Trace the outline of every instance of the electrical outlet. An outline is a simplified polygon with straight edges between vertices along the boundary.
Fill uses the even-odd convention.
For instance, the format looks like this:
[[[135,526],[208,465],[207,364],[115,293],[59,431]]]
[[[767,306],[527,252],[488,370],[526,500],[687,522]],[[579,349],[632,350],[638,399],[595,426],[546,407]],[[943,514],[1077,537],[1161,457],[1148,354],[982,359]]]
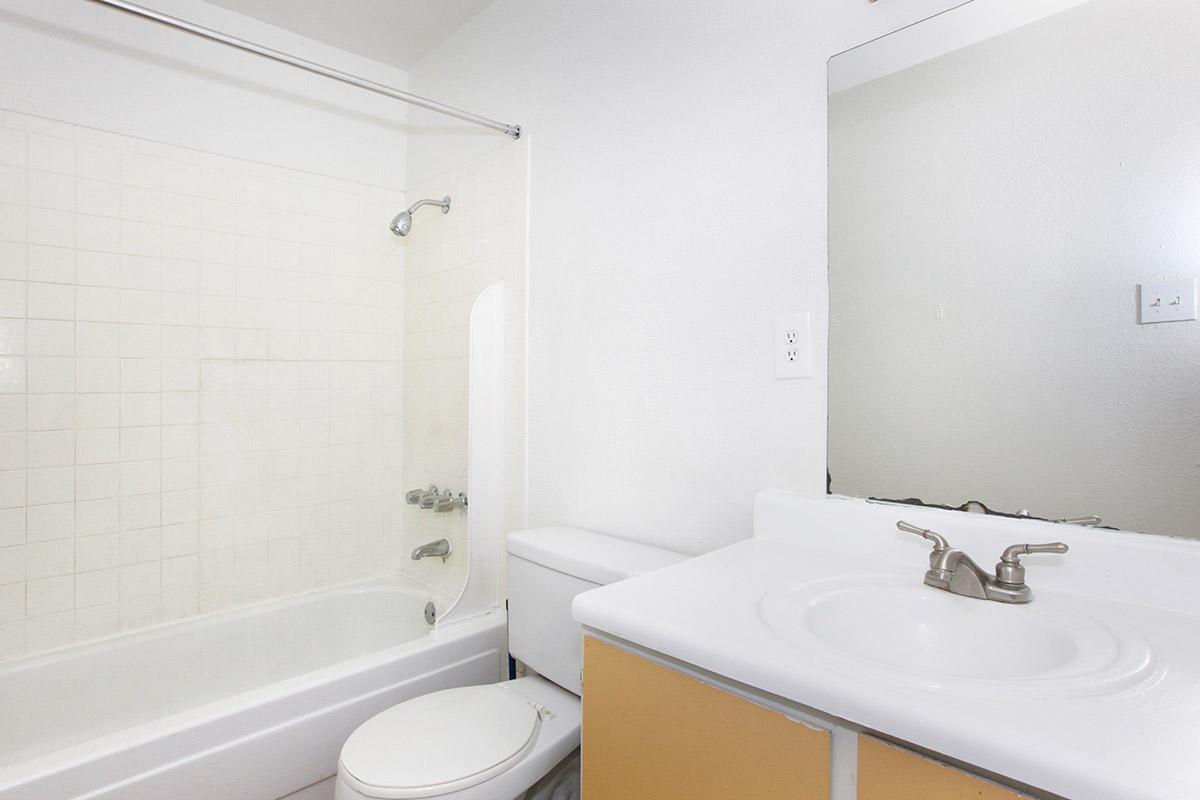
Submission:
[[[810,328],[810,315],[806,312],[776,317],[774,327],[774,346],[775,374],[777,379],[805,378],[812,376]]]
[[[1197,278],[1178,281],[1169,281],[1141,284],[1140,289],[1140,324],[1197,320]]]

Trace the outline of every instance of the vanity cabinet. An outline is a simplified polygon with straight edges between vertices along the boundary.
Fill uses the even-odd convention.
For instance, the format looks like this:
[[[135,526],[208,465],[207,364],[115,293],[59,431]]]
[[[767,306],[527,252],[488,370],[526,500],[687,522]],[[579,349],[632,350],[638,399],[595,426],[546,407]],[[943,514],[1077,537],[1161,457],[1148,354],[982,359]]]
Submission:
[[[697,800],[828,800],[830,789],[830,731],[815,729],[790,717],[593,638],[584,637],[582,792],[586,800],[657,800],[664,797]]]
[[[692,800],[830,800],[831,786],[837,786],[836,797],[860,800],[1031,800],[1027,795],[869,735],[844,731],[857,746],[857,763],[840,758],[837,775],[831,760],[831,730],[812,727],[790,715],[591,636],[584,636],[582,784],[584,800],[660,800],[671,797]],[[831,726],[843,731],[842,724],[831,721]]]
[[[861,734],[858,738],[857,800],[1027,800],[1027,796],[907,750]]]

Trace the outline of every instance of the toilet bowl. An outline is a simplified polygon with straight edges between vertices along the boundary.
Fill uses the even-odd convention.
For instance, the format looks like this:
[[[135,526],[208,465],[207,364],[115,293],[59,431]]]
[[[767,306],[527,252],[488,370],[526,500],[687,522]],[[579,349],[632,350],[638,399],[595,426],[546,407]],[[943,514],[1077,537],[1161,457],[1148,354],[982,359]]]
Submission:
[[[358,728],[344,745],[339,761],[335,800],[358,800],[432,798],[443,800],[513,800],[579,747],[581,712],[580,698],[540,677],[525,677],[510,682],[445,690],[418,697],[380,713]]]
[[[580,592],[683,560],[683,555],[574,528],[547,528],[509,534],[508,543],[510,653],[540,674],[499,683],[450,689],[424,695],[389,708],[366,721],[348,738],[339,757],[335,800],[515,800],[579,747],[581,722],[581,631],[570,615],[571,600]]]

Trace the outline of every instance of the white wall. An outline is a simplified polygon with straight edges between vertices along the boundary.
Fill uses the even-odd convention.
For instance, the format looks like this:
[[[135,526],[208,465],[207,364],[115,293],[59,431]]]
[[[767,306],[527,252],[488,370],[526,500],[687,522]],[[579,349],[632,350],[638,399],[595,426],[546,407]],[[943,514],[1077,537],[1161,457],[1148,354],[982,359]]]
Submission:
[[[729,3],[713,0],[689,3],[499,0],[410,71],[410,89],[524,126],[531,146],[530,227],[529,495],[531,524],[569,523],[698,553],[749,535],[753,492],[771,486],[823,492],[825,468],[826,61],[832,54],[956,4],[953,0]],[[413,115],[410,169],[437,172],[437,161],[497,146],[494,134]],[[815,380],[775,381],[770,338],[773,316],[800,310],[813,311]]]
[[[831,97],[831,273],[834,326],[831,340],[830,459],[834,492],[912,498],[952,505],[977,498],[993,509],[1059,518],[1098,514],[1110,525],[1157,533],[1200,536],[1200,426],[1200,322],[1138,325],[1137,286],[1150,280],[1200,277],[1197,186],[1200,182],[1200,98],[1194,88],[1200,65],[1200,10],[1189,0],[1097,0]]]
[[[829,92],[835,93],[977,43],[1092,0],[984,0],[967,3],[953,14],[944,14],[871,42],[865,46],[840,54],[829,64]]]
[[[0,0],[0,107],[196,149],[397,188],[404,187],[405,104],[81,0]],[[401,88],[407,83],[405,73],[196,0],[155,0],[147,4],[166,13]]]

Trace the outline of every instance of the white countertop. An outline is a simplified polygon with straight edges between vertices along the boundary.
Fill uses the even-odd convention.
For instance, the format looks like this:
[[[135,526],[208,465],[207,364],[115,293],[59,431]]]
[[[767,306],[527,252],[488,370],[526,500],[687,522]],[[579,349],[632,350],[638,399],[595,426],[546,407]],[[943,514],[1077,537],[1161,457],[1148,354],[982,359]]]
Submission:
[[[582,594],[575,599],[574,616],[583,625],[794,702],[1072,800],[1188,800],[1200,797],[1200,595],[1194,577],[1200,567],[1200,542],[918,509],[905,509],[834,498],[804,498],[772,492],[758,498],[755,538],[672,566]],[[830,577],[857,574],[909,575],[919,585],[926,567],[927,545],[893,530],[898,517],[939,530],[984,565],[1007,543],[1061,539],[1071,544],[1072,553],[1045,561],[1027,560],[1027,581],[1047,604],[1060,595],[1084,602],[1097,620],[1139,633],[1154,651],[1155,669],[1133,686],[1109,695],[1023,698],[929,688],[839,668],[826,655],[806,652],[768,627],[759,606],[765,592]],[[985,603],[938,592],[952,602]]]

